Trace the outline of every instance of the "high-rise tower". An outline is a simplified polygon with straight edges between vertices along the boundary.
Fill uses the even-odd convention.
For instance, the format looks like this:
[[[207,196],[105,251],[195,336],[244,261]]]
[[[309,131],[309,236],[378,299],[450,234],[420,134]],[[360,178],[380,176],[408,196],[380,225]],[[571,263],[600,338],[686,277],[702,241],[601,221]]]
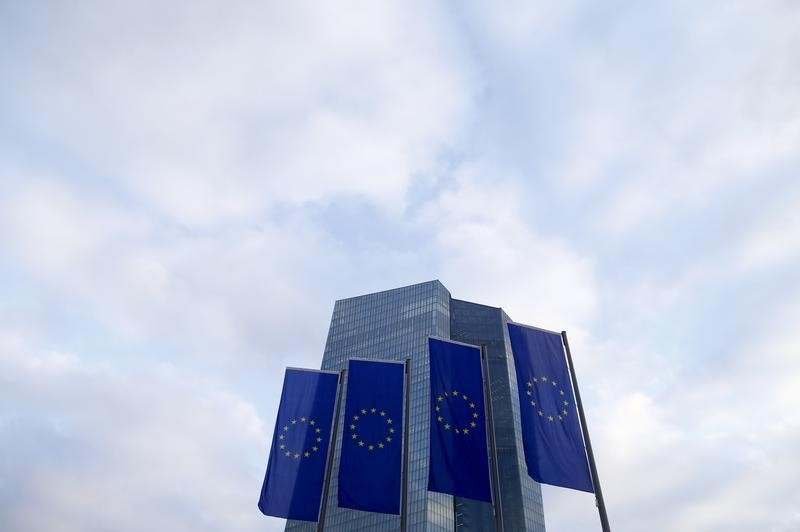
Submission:
[[[408,477],[408,531],[490,531],[496,528],[490,504],[427,491],[430,400],[427,354],[427,337],[433,336],[487,347],[500,481],[500,507],[505,530],[545,532],[540,486],[527,475],[522,449],[515,376],[506,323],[510,319],[501,309],[454,299],[438,280],[337,301],[334,307],[321,369],[338,371],[346,368],[348,357],[399,361],[411,358]],[[396,516],[337,508],[338,461],[343,432],[340,418],[325,519],[325,530],[349,532],[362,531],[395,531],[400,529],[400,518]],[[314,530],[316,523],[288,521],[286,531]]]

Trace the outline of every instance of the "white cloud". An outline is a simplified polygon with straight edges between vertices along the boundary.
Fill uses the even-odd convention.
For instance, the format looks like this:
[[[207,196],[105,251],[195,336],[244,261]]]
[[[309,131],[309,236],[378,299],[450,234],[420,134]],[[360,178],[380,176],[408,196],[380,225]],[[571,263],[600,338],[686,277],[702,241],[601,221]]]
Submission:
[[[582,327],[595,310],[595,289],[591,258],[581,255],[562,239],[541,235],[525,222],[526,213],[519,188],[496,175],[497,169],[490,165],[472,163],[458,171],[452,183],[425,209],[420,222],[435,229],[430,251],[437,257],[440,275],[455,297],[503,307],[512,318],[559,330],[569,326]]]
[[[610,236],[641,230],[643,223],[655,224],[714,204],[726,190],[743,182],[764,180],[764,173],[796,160],[796,147],[800,142],[800,107],[794,95],[800,87],[797,54],[789,51],[798,49],[797,21],[800,14],[792,10],[779,14],[758,4],[742,4],[709,14],[705,5],[685,4],[668,16],[655,7],[643,4],[609,22],[608,38],[600,40],[576,39],[564,64],[559,64],[560,83],[566,83],[571,95],[561,149],[562,154],[552,173],[561,187],[574,197],[598,194],[602,202],[595,213],[597,228]],[[660,18],[647,42],[633,41],[654,16]]]
[[[173,530],[251,530],[262,522],[255,508],[268,433],[254,405],[211,380],[165,364],[145,371],[123,371],[112,363],[88,364],[80,355],[43,351],[13,332],[5,330],[0,343],[0,398],[0,440],[4,441],[5,459],[0,465],[0,519],[8,530],[145,530],[157,527]]]
[[[797,263],[800,256],[800,215],[797,210],[798,198],[797,193],[780,198],[771,205],[766,206],[766,213],[749,228],[744,236],[734,259],[741,270],[746,273],[752,271],[767,270],[778,267]]]
[[[176,342],[198,354],[215,353],[215,358],[263,351],[267,344],[276,355],[272,362],[280,368],[290,346],[297,351],[310,346],[319,349],[324,340],[325,322],[333,301],[318,306],[316,290],[329,293],[324,284],[344,260],[339,250],[323,238],[319,230],[301,219],[289,218],[280,223],[265,223],[233,232],[187,235],[159,232],[153,222],[107,198],[94,197],[83,190],[49,180],[21,181],[15,189],[0,199],[0,242],[4,243],[8,258],[46,284],[54,301],[61,297],[96,316],[115,333],[136,341]],[[304,321],[320,322],[312,335]],[[324,263],[314,259],[320,253],[327,257]]]
[[[415,176],[431,171],[441,150],[456,140],[469,117],[474,81],[467,60],[448,25],[445,14],[429,6],[338,4],[253,4],[162,6],[131,4],[114,5],[98,3],[85,10],[62,9],[38,30],[48,33],[46,42],[23,41],[29,62],[20,65],[22,81],[17,89],[30,107],[26,122],[40,134],[55,139],[88,165],[123,182],[134,195],[184,224],[205,225],[247,218],[284,202],[295,205],[342,195],[361,196],[395,212],[403,211],[406,189]]]
[[[100,252],[123,241],[135,241],[147,233],[147,222],[137,217],[120,213],[110,205],[94,198],[76,196],[65,187],[40,174],[19,176],[7,176],[8,184],[0,201],[2,208],[0,215],[0,235],[7,247],[22,256],[29,267],[41,275],[53,278],[58,277],[64,273],[90,269],[97,259]],[[17,183],[18,187],[11,187],[10,183]]]

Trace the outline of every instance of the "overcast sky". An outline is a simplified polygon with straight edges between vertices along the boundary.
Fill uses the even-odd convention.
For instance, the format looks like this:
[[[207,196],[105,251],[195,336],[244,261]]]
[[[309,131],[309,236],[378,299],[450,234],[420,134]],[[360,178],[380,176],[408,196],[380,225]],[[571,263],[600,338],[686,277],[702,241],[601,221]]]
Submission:
[[[514,320],[569,333],[611,521],[615,531],[800,531],[800,4],[792,1],[562,2],[309,2],[0,2],[0,527],[5,531],[280,531],[284,521],[263,517],[256,508],[285,365],[319,367],[333,302],[341,298],[438,278],[455,297],[503,307]],[[600,529],[592,495],[544,487],[547,528],[555,532]]]

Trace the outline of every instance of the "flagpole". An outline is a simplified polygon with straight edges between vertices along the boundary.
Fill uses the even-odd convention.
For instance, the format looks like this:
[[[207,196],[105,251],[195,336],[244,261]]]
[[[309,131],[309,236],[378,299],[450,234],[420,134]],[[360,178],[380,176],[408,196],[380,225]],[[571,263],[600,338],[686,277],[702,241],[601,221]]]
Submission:
[[[484,378],[484,392],[487,411],[487,430],[489,437],[490,454],[492,481],[491,484],[493,499],[493,510],[495,515],[496,531],[503,532],[504,528],[503,523],[502,508],[499,481],[499,469],[494,428],[493,410],[487,346],[485,344],[481,346],[481,355]]]
[[[589,463],[596,500],[603,532],[610,532],[610,528],[607,515],[591,443],[583,408],[569,345],[566,331],[562,331],[561,334],[566,352],[568,362],[569,370],[581,424],[582,431]]]
[[[320,512],[317,524],[317,532],[323,532],[328,504],[328,499],[333,462],[334,452],[337,440],[339,420],[342,392],[342,388],[344,385],[344,379],[347,369],[339,371],[339,385],[337,391],[336,407],[328,452],[324,484]]]
[[[406,532],[408,525],[408,481],[409,477],[408,473],[409,445],[409,414],[410,386],[411,380],[410,376],[411,366],[411,359],[407,358],[404,363],[405,375],[404,414],[403,447],[402,487],[401,502],[400,528],[401,532]]]

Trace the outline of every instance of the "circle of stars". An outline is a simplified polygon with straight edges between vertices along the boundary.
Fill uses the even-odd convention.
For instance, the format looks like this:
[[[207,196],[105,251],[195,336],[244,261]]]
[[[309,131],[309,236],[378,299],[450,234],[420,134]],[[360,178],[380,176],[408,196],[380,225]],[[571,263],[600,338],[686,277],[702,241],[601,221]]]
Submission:
[[[373,407],[369,409],[362,408],[359,413],[354,415],[350,421],[349,427],[350,431],[350,439],[357,444],[358,447],[363,448],[370,452],[381,449],[389,445],[395,438],[395,430],[392,418],[388,416],[386,412]],[[375,441],[365,441],[363,437],[358,434],[358,423],[373,415],[382,419],[387,427],[386,435],[383,440]]]
[[[566,396],[564,389],[559,386],[557,381],[550,379],[544,375],[540,377],[533,376],[526,384],[526,396],[530,406],[535,409],[538,416],[550,422],[563,421],[568,417],[570,403]],[[558,390],[558,398],[556,403],[560,409],[558,412],[545,412],[537,400],[540,392],[536,391],[543,388],[553,391]]]
[[[451,392],[445,391],[436,397],[434,408],[437,421],[444,430],[453,432],[458,435],[468,436],[470,432],[477,428],[477,422],[479,415],[474,401],[470,400],[468,395],[461,393],[455,389]],[[450,398],[463,400],[463,404],[467,405],[471,409],[470,421],[464,426],[459,427],[443,416],[442,407],[446,400],[448,405],[451,405]]]
[[[317,453],[320,449],[323,440],[322,431],[314,419],[307,419],[305,416],[298,419],[293,419],[288,423],[281,427],[278,435],[280,455],[286,458],[294,460],[299,460],[302,458],[309,458]],[[307,424],[312,430],[313,437],[310,448],[290,449],[286,442],[286,437],[290,430],[294,429],[298,424],[301,425]]]

